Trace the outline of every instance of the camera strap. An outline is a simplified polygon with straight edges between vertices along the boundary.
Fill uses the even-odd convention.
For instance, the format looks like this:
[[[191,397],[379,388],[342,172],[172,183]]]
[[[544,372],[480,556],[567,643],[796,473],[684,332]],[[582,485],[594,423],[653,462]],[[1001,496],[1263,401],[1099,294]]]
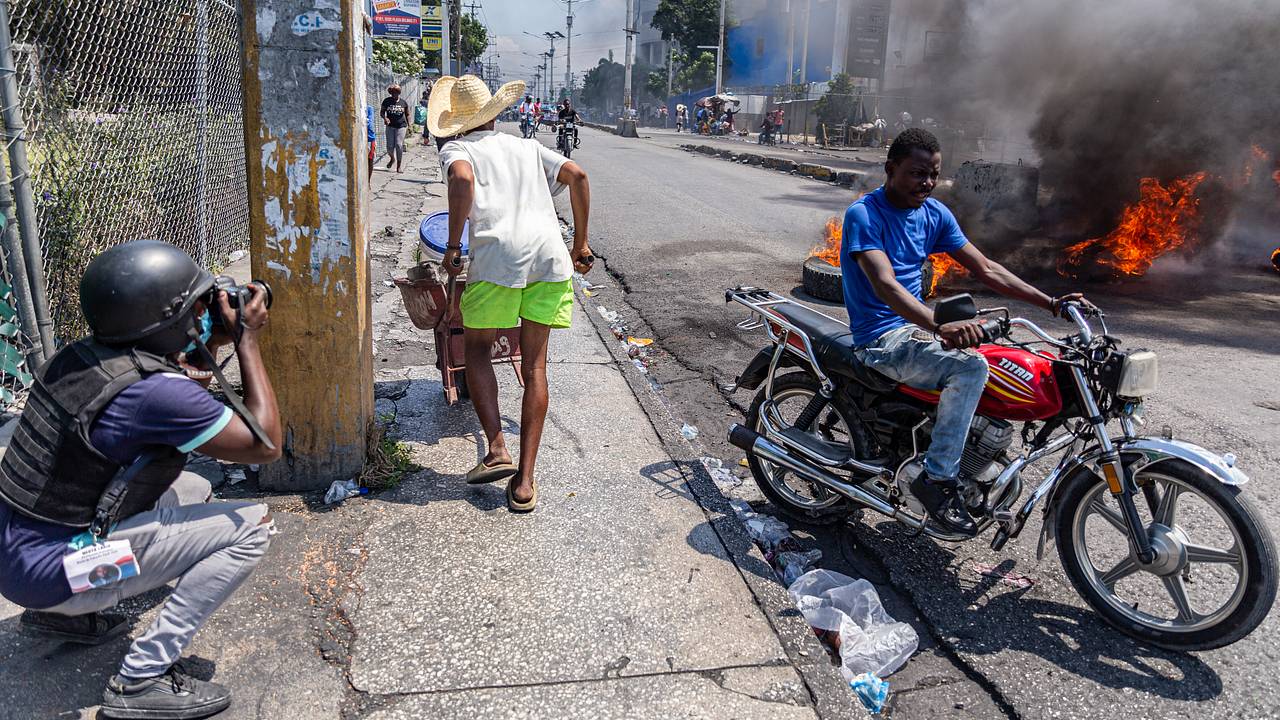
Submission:
[[[219,385],[222,389],[233,409],[240,415],[255,437],[267,447],[272,449],[276,447],[263,429],[254,415],[245,405],[242,399],[224,377],[216,360],[203,341],[196,339],[196,347],[203,360],[207,363]]]

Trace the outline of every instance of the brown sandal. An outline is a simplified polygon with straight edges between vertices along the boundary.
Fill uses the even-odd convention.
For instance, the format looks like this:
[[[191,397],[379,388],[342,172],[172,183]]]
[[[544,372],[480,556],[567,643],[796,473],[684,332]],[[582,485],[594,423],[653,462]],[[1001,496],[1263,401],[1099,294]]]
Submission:
[[[533,482],[533,493],[529,500],[522,502],[517,500],[513,493],[514,482],[508,482],[506,492],[508,508],[511,512],[520,513],[526,513],[535,509],[537,504],[538,496],[538,490],[536,478]]]
[[[467,484],[483,484],[506,479],[516,474],[517,468],[513,463],[500,463],[492,466],[486,465],[482,461],[465,475]]]

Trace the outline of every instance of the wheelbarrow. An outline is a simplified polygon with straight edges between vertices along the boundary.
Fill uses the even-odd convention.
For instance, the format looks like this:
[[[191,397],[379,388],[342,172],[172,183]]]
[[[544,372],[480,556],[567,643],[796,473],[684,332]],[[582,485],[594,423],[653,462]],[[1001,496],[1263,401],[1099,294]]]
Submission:
[[[411,321],[419,330],[432,330],[437,355],[436,364],[441,373],[443,387],[447,403],[453,406],[460,398],[469,399],[465,373],[465,352],[463,320],[458,302],[466,284],[465,276],[449,277],[441,265],[430,260],[411,268],[406,278],[392,278],[400,292]],[[523,387],[523,379],[516,365],[521,361],[520,339],[521,329],[517,327],[499,329],[491,350],[491,361],[495,364],[510,363],[518,381]]]

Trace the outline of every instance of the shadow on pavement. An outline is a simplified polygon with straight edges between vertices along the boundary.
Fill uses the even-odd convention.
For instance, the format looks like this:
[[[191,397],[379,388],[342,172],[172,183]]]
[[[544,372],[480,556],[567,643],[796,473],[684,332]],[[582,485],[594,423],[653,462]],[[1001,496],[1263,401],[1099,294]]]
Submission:
[[[1065,671],[1107,687],[1132,689],[1169,699],[1199,701],[1218,697],[1224,689],[1218,673],[1194,655],[1164,651],[1141,644],[1110,627],[1090,610],[1035,596],[1035,587],[997,591],[1000,578],[957,572],[969,565],[949,549],[912,536],[907,530],[887,521],[873,528],[861,522],[856,529],[861,546],[885,563],[894,563],[894,547],[912,546],[910,574],[924,583],[896,576],[895,583],[961,655],[998,655],[1008,650],[1030,653]],[[1007,558],[994,569],[996,573],[1014,572],[1016,561]]]

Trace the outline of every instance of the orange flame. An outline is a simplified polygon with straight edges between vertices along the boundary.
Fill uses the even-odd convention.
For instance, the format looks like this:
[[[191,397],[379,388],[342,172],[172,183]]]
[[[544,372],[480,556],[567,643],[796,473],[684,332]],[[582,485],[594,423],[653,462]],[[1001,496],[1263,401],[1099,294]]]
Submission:
[[[952,278],[957,275],[967,274],[967,270],[949,255],[944,253],[929,255],[933,270],[932,282],[925,295],[927,297],[932,296],[938,287],[940,281]]]
[[[1271,257],[1271,261],[1273,266],[1277,272],[1280,272],[1280,246],[1272,252]]]
[[[816,257],[835,267],[840,267],[840,254],[842,235],[842,226],[838,218],[832,216],[825,223],[822,243],[814,247],[810,253],[810,257]],[[931,296],[936,289],[940,280],[966,272],[962,266],[948,255],[944,254],[934,254],[929,257],[933,270],[933,278],[930,287],[923,289],[925,298]]]
[[[1105,236],[1084,241],[1066,248],[1058,266],[1060,274],[1073,277],[1081,267],[1090,262],[1112,268],[1121,276],[1137,277],[1143,275],[1160,256],[1196,240],[1200,219],[1196,190],[1209,175],[1201,171],[1170,182],[1167,186],[1155,178],[1142,178],[1139,201],[1125,208],[1118,226]]]
[[[840,267],[840,253],[842,234],[842,225],[836,217],[831,217],[826,222],[824,232],[823,244],[814,247],[811,251],[810,256],[819,258],[836,267]]]

